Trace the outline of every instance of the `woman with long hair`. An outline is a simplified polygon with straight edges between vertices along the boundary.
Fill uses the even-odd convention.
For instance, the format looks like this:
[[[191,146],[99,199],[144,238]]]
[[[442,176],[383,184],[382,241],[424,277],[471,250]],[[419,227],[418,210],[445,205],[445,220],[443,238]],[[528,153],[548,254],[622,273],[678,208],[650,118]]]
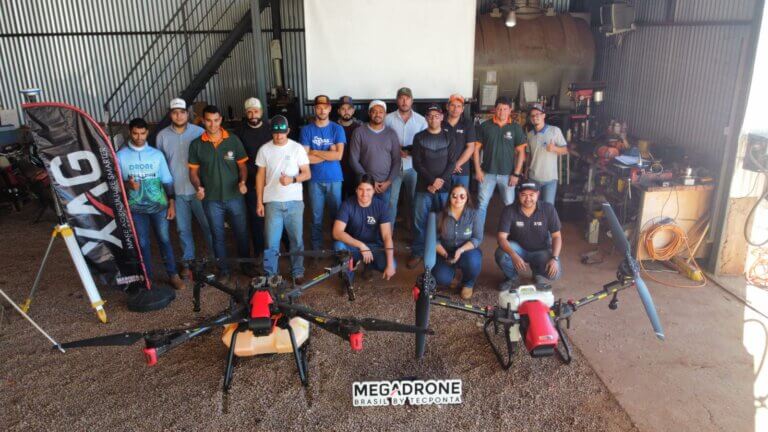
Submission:
[[[437,228],[438,240],[436,249],[437,255],[437,262],[432,272],[438,285],[449,285],[455,276],[456,269],[461,270],[461,298],[465,300],[471,298],[475,281],[480,272],[482,263],[482,253],[479,247],[482,240],[481,224],[477,220],[477,212],[470,204],[471,198],[466,187],[461,184],[456,184],[450,190],[448,203],[440,214]]]

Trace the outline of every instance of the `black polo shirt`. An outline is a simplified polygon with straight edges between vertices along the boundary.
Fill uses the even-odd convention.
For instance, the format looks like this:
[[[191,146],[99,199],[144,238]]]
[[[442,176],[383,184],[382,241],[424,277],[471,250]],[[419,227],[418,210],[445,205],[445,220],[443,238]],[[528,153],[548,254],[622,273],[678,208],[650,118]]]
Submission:
[[[447,132],[453,137],[455,149],[454,149],[457,159],[459,158],[466,148],[467,143],[476,142],[477,139],[473,121],[462,115],[459,119],[455,126],[451,126],[446,117],[442,123],[443,130]],[[462,171],[459,175],[466,176],[470,175],[470,163],[471,157],[466,163],[461,166]]]
[[[506,206],[502,213],[499,224],[498,232],[504,232],[508,233],[508,240],[516,242],[527,251],[535,251],[548,249],[550,242],[550,234],[561,230],[561,224],[556,211],[553,205],[549,203],[538,201],[532,215],[529,217],[524,214],[518,203],[516,203]]]
[[[249,126],[245,120],[242,126],[234,131],[234,132],[240,139],[248,156],[247,168],[248,172],[248,176],[246,184],[249,189],[255,189],[255,180],[257,171],[255,163],[257,153],[261,146],[272,140],[271,123],[267,120],[263,120],[260,127],[254,128]]]

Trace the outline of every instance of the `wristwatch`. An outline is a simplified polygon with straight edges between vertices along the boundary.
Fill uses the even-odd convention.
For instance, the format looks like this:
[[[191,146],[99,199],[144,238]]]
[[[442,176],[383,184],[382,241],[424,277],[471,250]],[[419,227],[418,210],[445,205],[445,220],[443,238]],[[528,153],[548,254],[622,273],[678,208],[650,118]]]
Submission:
[[[552,260],[553,259],[558,262],[559,262],[559,256],[552,256]]]
[[[510,175],[516,178],[519,178],[521,174],[513,173]]]

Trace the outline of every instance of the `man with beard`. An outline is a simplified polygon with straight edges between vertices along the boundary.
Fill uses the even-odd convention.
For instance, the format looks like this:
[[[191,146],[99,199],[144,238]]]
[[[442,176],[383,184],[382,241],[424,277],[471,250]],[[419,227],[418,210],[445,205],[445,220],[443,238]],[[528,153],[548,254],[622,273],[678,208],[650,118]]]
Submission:
[[[369,105],[369,123],[358,128],[354,131],[350,145],[350,165],[358,178],[368,173],[374,180],[374,192],[389,205],[392,181],[400,171],[401,158],[399,141],[394,131],[384,125],[384,118],[386,114],[386,103],[380,100],[374,100]],[[394,213],[391,208],[390,214]]]
[[[470,161],[473,156],[476,141],[477,141],[473,122],[464,116],[464,105],[465,101],[463,96],[459,94],[452,94],[447,105],[448,114],[443,123],[443,129],[452,135],[456,153],[458,156],[451,180],[451,185],[462,184],[467,190],[469,189]]]
[[[403,87],[398,90],[396,96],[397,110],[387,115],[385,121],[386,126],[393,129],[397,135],[401,148],[401,155],[402,159],[400,171],[393,181],[390,199],[390,207],[393,231],[398,207],[398,201],[402,185],[405,185],[406,197],[405,201],[411,208],[411,215],[412,221],[415,214],[413,209],[416,189],[417,174],[413,167],[412,158],[410,154],[414,136],[427,128],[427,123],[424,117],[412,110],[413,98],[411,88]]]
[[[234,131],[242,142],[249,159],[246,165],[248,171],[246,184],[247,188],[246,201],[251,238],[255,259],[263,253],[264,247],[264,218],[257,215],[257,199],[255,187],[257,168],[255,162],[258,151],[263,145],[273,139],[268,119],[262,120],[263,112],[262,105],[259,99],[252,97],[244,102],[246,121],[242,126]]]
[[[354,117],[355,113],[355,108],[353,100],[350,96],[342,96],[340,100],[340,104],[337,110],[338,118],[337,122],[344,130],[347,144],[351,142],[352,135],[355,129],[363,123]],[[355,186],[357,183],[357,177],[349,162],[350,151],[345,151],[342,155],[341,164],[343,176],[342,191],[343,197],[348,197],[355,193]]]
[[[320,95],[314,98],[315,119],[301,129],[300,142],[304,147],[308,155],[312,175],[309,184],[309,193],[312,215],[311,238],[313,249],[318,250],[323,249],[323,216],[327,207],[331,220],[335,220],[336,214],[341,203],[343,177],[340,163],[346,143],[346,137],[343,129],[339,124],[330,122],[329,116],[331,111],[330,99],[324,95]]]
[[[191,279],[190,263],[195,257],[195,247],[192,229],[192,218],[193,214],[200,226],[210,255],[213,251],[213,245],[210,227],[201,202],[195,195],[196,191],[189,179],[188,158],[190,145],[192,141],[200,137],[203,132],[203,128],[189,123],[189,113],[186,101],[178,97],[170,101],[170,114],[171,124],[159,132],[156,138],[156,147],[165,155],[173,178],[175,197],[176,228],[179,235],[182,251],[182,263],[181,277],[188,283]]]

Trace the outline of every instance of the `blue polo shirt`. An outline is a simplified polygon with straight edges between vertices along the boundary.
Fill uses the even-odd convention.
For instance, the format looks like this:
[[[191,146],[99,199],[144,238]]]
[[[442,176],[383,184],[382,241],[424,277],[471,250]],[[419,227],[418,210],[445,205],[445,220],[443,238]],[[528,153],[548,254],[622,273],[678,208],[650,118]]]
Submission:
[[[346,136],[343,127],[334,122],[329,122],[325,127],[318,127],[314,122],[302,127],[300,136],[301,144],[306,148],[311,150],[330,151],[332,146],[339,143],[346,145]],[[325,161],[320,163],[310,165],[311,173],[311,182],[343,182],[343,176],[340,161]]]

